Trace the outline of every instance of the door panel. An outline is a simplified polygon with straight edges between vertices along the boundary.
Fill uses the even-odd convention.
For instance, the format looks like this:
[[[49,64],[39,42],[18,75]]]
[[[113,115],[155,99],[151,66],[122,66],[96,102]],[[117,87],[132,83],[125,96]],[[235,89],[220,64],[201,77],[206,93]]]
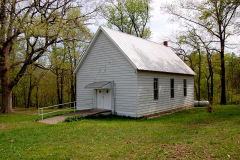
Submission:
[[[98,89],[96,90],[97,94],[97,108],[102,109],[107,109],[111,110],[111,90],[109,89]]]
[[[111,110],[111,90],[109,89],[105,89],[104,92],[104,109],[108,109]]]
[[[103,109],[104,105],[103,106],[104,102],[104,98],[103,93],[101,89],[98,89],[96,90],[97,94],[97,108],[102,109]]]

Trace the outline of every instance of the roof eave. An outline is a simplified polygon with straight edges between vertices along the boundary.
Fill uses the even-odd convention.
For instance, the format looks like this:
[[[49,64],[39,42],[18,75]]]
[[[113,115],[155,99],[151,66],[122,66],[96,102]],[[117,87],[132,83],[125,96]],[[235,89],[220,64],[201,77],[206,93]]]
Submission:
[[[172,74],[183,75],[193,76],[198,75],[194,72],[193,74],[189,73],[183,73],[171,72],[161,71],[151,70],[137,69],[137,71],[151,72],[160,73]]]

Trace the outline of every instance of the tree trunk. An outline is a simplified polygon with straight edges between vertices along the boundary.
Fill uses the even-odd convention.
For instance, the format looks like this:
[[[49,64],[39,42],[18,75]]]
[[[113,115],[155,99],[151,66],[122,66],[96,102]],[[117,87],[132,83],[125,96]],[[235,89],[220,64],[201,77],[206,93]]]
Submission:
[[[210,77],[208,75],[207,80],[207,87],[208,95],[207,93],[208,97],[208,101],[210,101],[210,88],[209,79]]]
[[[62,84],[61,80],[62,81],[61,73],[58,72],[58,69],[56,69],[56,77],[57,83],[56,81],[57,85],[57,92],[58,104],[63,104],[62,103],[62,89],[61,91],[62,87],[61,84]],[[62,105],[58,105],[60,106],[57,108],[62,108]],[[59,81],[60,78],[60,83]]]
[[[8,38],[12,36],[13,27],[14,19],[15,8],[16,4],[16,0],[13,0],[11,5],[10,14],[8,14],[9,12],[10,11],[6,9],[6,7],[9,2],[5,0],[2,0],[0,3],[1,3],[0,7],[0,21],[1,25],[0,36],[0,75],[1,79],[2,95],[2,105],[1,112],[4,113],[9,113],[13,112],[12,105],[12,90],[13,86],[11,85],[10,76],[10,56],[14,50],[12,49],[14,38],[9,42],[5,44],[4,43]],[[6,22],[9,20],[9,24]],[[10,16],[10,17],[8,20],[8,16]]]
[[[61,100],[60,95],[59,82],[59,78],[58,69],[56,69],[56,78],[57,92],[57,97],[58,103],[59,105]]]
[[[77,101],[76,100],[76,99],[75,96],[76,98],[75,93],[75,77],[73,73],[71,73],[71,102]],[[74,104],[72,104],[72,107],[74,107]]]
[[[12,108],[15,109],[16,103],[16,97],[14,93],[12,91]]]
[[[213,76],[213,72],[212,68],[208,70],[211,70],[210,78],[211,82],[210,91],[210,100],[209,98],[210,104],[213,104],[213,94],[214,90],[213,86],[214,88]]]
[[[194,80],[194,88],[197,101],[199,99],[197,89],[195,79]]]
[[[38,109],[39,108],[38,101],[38,93],[39,87],[37,85],[36,90],[36,108]]]
[[[220,52],[221,56],[221,100],[220,104],[222,105],[226,105],[226,92],[225,77],[225,67],[224,52],[224,45],[225,45],[223,40],[221,40],[221,54]]]
[[[2,100],[2,107],[1,112],[4,113],[11,113],[13,112],[12,107],[12,98],[11,94],[12,96],[12,91],[7,87],[3,87]]]
[[[13,112],[12,107],[12,88],[10,88],[10,74],[9,76],[10,71],[10,67],[8,65],[9,57],[6,56],[4,61],[3,62],[4,65],[2,69],[1,70],[1,79],[2,95],[2,105],[1,112],[4,113],[9,113]]]
[[[9,59],[10,61],[9,47],[5,47],[2,51],[0,59],[1,61],[0,65],[1,65],[0,75],[1,79],[2,95],[2,105],[1,112],[4,113],[9,113],[13,112],[12,107],[12,90],[10,82],[10,72]]]
[[[74,76],[72,72],[71,74],[71,100],[72,102],[75,101],[75,97],[74,84]]]
[[[207,59],[209,71],[210,81],[210,91],[209,100],[210,104],[213,104],[213,84],[214,86],[213,81],[213,73],[211,57],[210,53],[207,51]]]
[[[32,76],[30,73],[29,87],[28,97],[26,109],[27,108],[31,107],[30,106],[31,100],[32,86]]]
[[[60,79],[60,104],[64,103],[63,102],[63,69],[62,72],[60,75],[61,76]],[[59,108],[63,108],[63,105],[59,105]]]
[[[198,79],[199,77],[198,84],[198,100],[200,100],[200,98],[201,96],[200,97],[201,93],[200,95],[201,91],[201,87],[200,89],[201,83],[200,85],[201,79],[201,52],[202,51],[198,50],[199,54],[199,75]]]
[[[27,108],[27,88],[24,81],[23,93],[24,103],[24,107]]]
[[[75,78],[74,80],[75,77],[73,71],[73,67],[72,56],[70,56],[70,62],[71,68],[70,69],[70,73],[71,81],[70,79],[71,83],[71,102],[74,102],[75,101],[75,97],[74,84]],[[72,104],[72,108],[74,105],[75,104]]]

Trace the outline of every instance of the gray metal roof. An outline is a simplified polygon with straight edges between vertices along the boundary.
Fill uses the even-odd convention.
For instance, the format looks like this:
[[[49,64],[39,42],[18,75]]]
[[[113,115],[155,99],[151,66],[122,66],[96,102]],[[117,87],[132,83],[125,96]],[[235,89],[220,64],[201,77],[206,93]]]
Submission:
[[[135,66],[138,70],[155,71],[174,73],[185,74],[196,75],[196,73],[181,60],[170,48],[160,44],[153,42],[134,36],[118,31],[117,31],[101,26],[102,30],[109,36],[122,51],[125,55]]]
[[[74,74],[79,69],[81,64],[84,60],[88,53],[98,36],[101,31],[114,43],[133,66],[135,69],[139,70],[152,71],[172,73],[192,75],[196,75],[196,73],[181,60],[170,48],[160,44],[143,39],[135,36],[131,35],[118,31],[113,30],[102,26],[100,26],[94,37],[85,54],[75,69]]]
[[[92,88],[96,89],[107,88],[111,88],[110,85],[111,85],[111,81],[100,81],[98,82],[94,82],[89,84],[84,87],[85,88]]]

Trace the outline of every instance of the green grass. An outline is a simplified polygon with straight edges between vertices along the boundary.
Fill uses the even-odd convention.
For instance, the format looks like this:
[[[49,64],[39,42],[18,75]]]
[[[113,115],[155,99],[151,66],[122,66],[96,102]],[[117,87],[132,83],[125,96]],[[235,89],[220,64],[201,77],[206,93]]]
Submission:
[[[79,115],[73,115],[75,116],[68,117],[63,121],[66,122],[72,122],[79,121],[84,119],[84,117]]]
[[[0,114],[0,159],[231,159],[240,159],[240,105],[234,105],[230,106],[214,106],[214,113],[207,113],[205,108],[196,108],[175,113],[147,120],[138,120],[116,117],[93,119],[84,119],[80,121],[68,123],[60,123],[53,125],[49,125],[36,122],[36,115],[32,115],[35,111],[30,112],[24,111],[20,111],[16,114]]]

